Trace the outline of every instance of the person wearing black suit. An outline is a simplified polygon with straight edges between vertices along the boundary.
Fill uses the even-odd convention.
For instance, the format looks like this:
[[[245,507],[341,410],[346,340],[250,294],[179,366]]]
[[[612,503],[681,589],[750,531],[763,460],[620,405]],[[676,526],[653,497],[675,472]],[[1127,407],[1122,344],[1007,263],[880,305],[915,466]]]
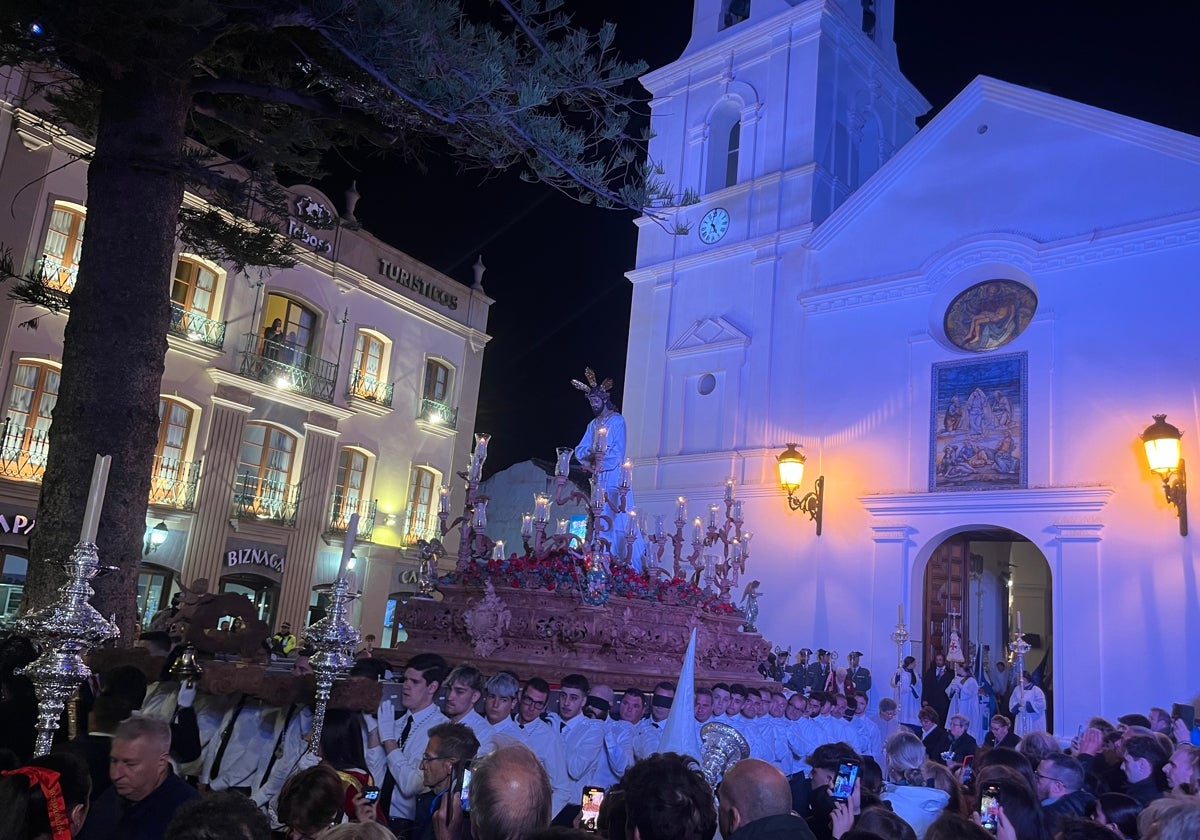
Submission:
[[[132,714],[133,708],[125,697],[102,694],[95,700],[87,720],[86,733],[81,733],[69,742],[68,749],[84,760],[87,765],[92,781],[90,801],[94,802],[111,786],[110,771],[110,752],[113,734],[121,722]]]
[[[939,721],[947,720],[949,712],[950,701],[947,691],[954,678],[954,673],[947,665],[943,654],[939,652],[935,655],[934,662],[926,672],[922,680],[922,703],[931,707],[937,711]]]
[[[918,715],[922,730],[921,737],[927,755],[930,760],[945,766],[946,762],[943,754],[949,751],[951,741],[949,733],[940,725],[940,719],[935,710],[925,706]]]
[[[948,726],[950,738],[950,744],[947,752],[951,753],[952,757],[949,761],[951,766],[961,764],[964,758],[974,755],[978,750],[978,744],[974,737],[968,732],[969,722],[965,716],[956,714],[951,716]]]
[[[836,678],[832,671],[830,660],[830,652],[820,648],[817,652],[818,661],[809,666],[809,683],[811,690],[821,692],[830,691],[837,692]]]
[[[983,746],[988,748],[999,747],[1016,748],[1020,742],[1020,738],[1011,729],[1011,721],[1005,716],[1001,714],[996,714],[991,719],[989,731],[985,737]]]

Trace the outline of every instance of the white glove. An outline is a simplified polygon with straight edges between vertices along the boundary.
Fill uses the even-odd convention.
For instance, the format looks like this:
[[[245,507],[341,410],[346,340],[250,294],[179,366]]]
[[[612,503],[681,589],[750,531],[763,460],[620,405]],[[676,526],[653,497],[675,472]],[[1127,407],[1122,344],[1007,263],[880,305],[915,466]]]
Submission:
[[[177,693],[177,708],[191,708],[194,702],[197,694],[197,686],[193,681],[188,680],[181,683]]]
[[[394,705],[390,699],[384,699],[380,704],[377,712],[379,736],[382,741],[396,741],[396,725]]]
[[[378,723],[375,715],[365,713],[362,715],[367,733],[369,735],[378,729]]]

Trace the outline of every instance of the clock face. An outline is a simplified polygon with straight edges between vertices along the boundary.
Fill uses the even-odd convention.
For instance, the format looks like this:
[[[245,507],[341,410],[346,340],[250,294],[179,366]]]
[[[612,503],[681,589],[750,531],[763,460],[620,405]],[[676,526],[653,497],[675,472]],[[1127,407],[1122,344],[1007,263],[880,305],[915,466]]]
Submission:
[[[703,243],[712,244],[720,240],[726,233],[729,227],[730,219],[728,211],[723,208],[713,208],[704,215],[699,224],[699,237]]]

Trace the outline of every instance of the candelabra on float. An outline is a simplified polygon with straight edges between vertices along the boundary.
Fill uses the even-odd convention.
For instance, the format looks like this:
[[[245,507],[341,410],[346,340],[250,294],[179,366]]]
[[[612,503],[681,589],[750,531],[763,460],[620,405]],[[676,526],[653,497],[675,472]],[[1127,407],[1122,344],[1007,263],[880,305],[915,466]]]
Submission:
[[[82,682],[92,675],[82,657],[93,648],[119,636],[120,632],[114,621],[106,620],[88,601],[94,593],[89,582],[107,568],[100,566],[95,538],[112,456],[97,455],[80,538],[69,558],[62,563],[69,576],[54,602],[17,621],[16,632],[28,637],[39,647],[40,655],[21,671],[33,683],[38,701],[37,733],[35,755],[44,755],[50,752],[54,735],[66,704]]]
[[[333,585],[328,611],[325,617],[306,629],[305,638],[315,650],[309,660],[316,677],[316,687],[311,736],[306,751],[319,755],[323,725],[334,681],[352,667],[354,660],[353,651],[360,638],[358,631],[347,619],[348,602],[355,596],[349,592],[351,585],[348,570],[358,526],[358,514],[354,513],[350,518],[337,579]]]
[[[903,646],[909,642],[909,633],[903,618],[903,608],[901,604],[898,607],[898,622],[891,634],[890,638],[897,647],[897,672],[899,672],[903,664]],[[894,686],[894,698],[898,705],[900,701],[900,680],[898,677]]]
[[[441,537],[446,536],[454,527],[459,527],[459,542],[456,569],[461,572],[465,570],[474,557],[487,557],[495,543],[484,533],[487,525],[486,510],[489,497],[478,494],[478,487],[481,481],[482,469],[487,457],[487,450],[490,434],[476,433],[475,446],[469,471],[456,474],[466,482],[463,514],[450,522],[450,487],[443,485],[439,491],[439,505],[438,514]]]
[[[720,520],[720,505],[711,505],[708,510],[707,528],[698,516],[692,522],[692,553],[685,558],[683,554],[683,529],[687,519],[686,497],[679,497],[676,505],[675,534],[663,534],[662,517],[656,517],[655,534],[649,538],[654,547],[651,552],[659,563],[668,546],[672,548],[675,578],[684,576],[684,563],[692,565],[697,586],[702,579],[706,593],[715,591],[722,603],[731,604],[730,590],[737,585],[739,576],[744,575],[749,556],[752,533],[741,531],[744,522],[742,501],[735,498],[735,482],[731,478],[725,483],[724,506],[724,519]],[[720,545],[720,554],[705,553],[704,549]]]

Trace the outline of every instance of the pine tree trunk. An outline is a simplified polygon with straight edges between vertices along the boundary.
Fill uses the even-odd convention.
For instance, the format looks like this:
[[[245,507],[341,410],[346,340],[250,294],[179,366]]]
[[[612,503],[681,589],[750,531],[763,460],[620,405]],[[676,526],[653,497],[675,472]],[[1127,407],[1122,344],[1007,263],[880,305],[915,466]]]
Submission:
[[[131,644],[136,615],[136,587],[158,426],[158,405],[170,316],[170,282],[176,245],[175,235],[184,187],[177,167],[184,140],[188,98],[186,81],[137,71],[108,85],[102,99],[95,154],[88,171],[87,221],[77,283],[72,294],[64,344],[60,388],[49,433],[49,451],[38,510],[39,526],[31,542],[25,609],[41,607],[54,599],[65,576],[57,562],[66,558],[79,538],[95,454],[112,454],[111,470],[97,538],[101,563],[119,569],[96,580],[93,603],[104,616],[116,614],[124,644]]]

